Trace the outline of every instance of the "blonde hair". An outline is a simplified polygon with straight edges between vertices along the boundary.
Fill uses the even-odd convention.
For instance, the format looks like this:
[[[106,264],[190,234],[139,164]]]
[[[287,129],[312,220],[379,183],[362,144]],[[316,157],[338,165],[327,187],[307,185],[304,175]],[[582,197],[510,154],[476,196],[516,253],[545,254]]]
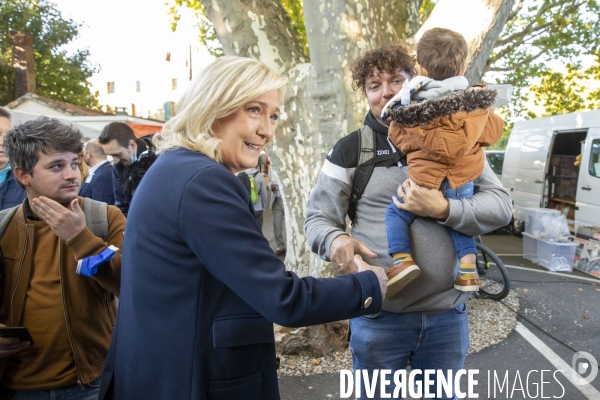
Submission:
[[[178,113],[164,125],[161,134],[155,136],[154,142],[159,152],[181,148],[200,152],[220,162],[221,156],[219,149],[220,139],[216,138],[212,129],[213,124],[218,120],[232,114],[245,104],[265,93],[277,89],[279,96],[279,102],[284,100],[287,78],[281,76],[262,63],[253,59],[234,56],[226,56],[216,60],[206,67],[187,89],[178,103]]]

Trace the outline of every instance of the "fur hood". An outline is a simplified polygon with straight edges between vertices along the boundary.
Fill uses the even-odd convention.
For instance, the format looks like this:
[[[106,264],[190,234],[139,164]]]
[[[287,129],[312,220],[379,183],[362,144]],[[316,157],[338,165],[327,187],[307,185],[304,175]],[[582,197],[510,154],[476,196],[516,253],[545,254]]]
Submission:
[[[459,112],[465,112],[469,113],[479,109],[487,109],[494,106],[498,94],[496,90],[492,90],[480,87],[475,87],[436,99],[410,105],[391,111],[390,116],[397,123],[409,127],[428,124],[439,118],[453,115]]]

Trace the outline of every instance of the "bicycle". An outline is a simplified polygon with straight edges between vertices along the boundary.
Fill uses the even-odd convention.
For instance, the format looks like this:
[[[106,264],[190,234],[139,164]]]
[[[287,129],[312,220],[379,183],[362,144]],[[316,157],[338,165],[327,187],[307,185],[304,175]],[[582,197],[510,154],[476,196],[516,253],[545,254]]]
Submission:
[[[509,275],[507,270],[500,258],[491,250],[482,243],[481,235],[475,239],[477,251],[476,264],[478,273],[482,282],[476,295],[479,298],[487,298],[498,301],[503,299],[509,294],[511,285]],[[492,265],[488,259],[493,260]]]

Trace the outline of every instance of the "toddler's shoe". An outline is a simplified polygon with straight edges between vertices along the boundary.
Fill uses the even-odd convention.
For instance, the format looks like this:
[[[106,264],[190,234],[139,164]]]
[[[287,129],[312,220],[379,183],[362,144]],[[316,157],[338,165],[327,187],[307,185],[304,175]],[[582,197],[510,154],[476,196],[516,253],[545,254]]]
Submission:
[[[389,267],[385,274],[388,276],[387,290],[385,298],[390,298],[398,292],[408,284],[419,276],[421,272],[419,267],[415,264],[413,260],[408,261],[402,261],[400,264]]]
[[[454,288],[460,291],[467,292],[477,292],[481,283],[475,264],[460,264],[459,269],[459,273],[455,281]]]

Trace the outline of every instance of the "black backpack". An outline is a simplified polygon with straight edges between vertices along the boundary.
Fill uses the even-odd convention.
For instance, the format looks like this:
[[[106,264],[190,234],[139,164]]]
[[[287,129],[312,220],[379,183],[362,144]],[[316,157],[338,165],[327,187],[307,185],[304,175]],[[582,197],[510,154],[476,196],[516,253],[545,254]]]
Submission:
[[[357,204],[362,195],[373,172],[375,165],[381,163],[388,167],[398,162],[404,155],[399,151],[375,157],[376,145],[376,132],[366,125],[359,129],[358,142],[357,166],[354,177],[349,206],[347,214],[351,222],[355,223]]]

